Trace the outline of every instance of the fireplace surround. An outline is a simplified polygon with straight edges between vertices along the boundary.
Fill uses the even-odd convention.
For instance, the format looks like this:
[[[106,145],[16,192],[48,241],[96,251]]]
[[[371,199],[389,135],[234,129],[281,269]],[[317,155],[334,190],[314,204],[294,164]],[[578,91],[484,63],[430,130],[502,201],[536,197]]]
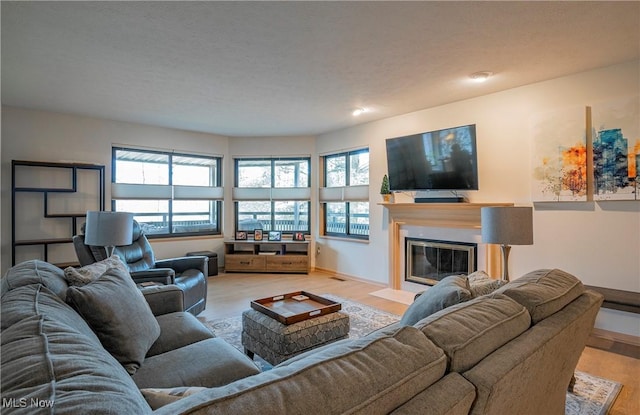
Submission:
[[[388,213],[388,231],[390,252],[389,271],[389,288],[400,290],[404,276],[404,268],[402,264],[404,260],[404,241],[402,237],[402,229],[407,226],[417,226],[456,229],[471,229],[480,230],[480,208],[487,206],[513,206],[513,203],[380,203]],[[501,275],[500,251],[498,246],[489,244],[486,248],[486,265],[484,269],[489,275]]]

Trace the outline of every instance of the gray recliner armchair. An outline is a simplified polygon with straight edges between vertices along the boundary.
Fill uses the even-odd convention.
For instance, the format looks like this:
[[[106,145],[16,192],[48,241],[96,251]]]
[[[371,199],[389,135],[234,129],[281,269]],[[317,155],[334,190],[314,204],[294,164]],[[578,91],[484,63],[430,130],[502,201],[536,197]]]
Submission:
[[[185,310],[196,316],[206,308],[207,291],[208,257],[204,256],[195,256],[183,257],[160,260],[156,260],[150,244],[138,222],[134,220],[133,227],[133,241],[131,245],[123,246],[117,246],[114,251],[128,267],[132,278],[137,284],[151,281],[166,284],[175,284],[183,290]],[[84,240],[84,234],[80,234],[73,237],[74,247],[81,266],[83,266],[106,259],[106,251],[104,247],[85,245]]]

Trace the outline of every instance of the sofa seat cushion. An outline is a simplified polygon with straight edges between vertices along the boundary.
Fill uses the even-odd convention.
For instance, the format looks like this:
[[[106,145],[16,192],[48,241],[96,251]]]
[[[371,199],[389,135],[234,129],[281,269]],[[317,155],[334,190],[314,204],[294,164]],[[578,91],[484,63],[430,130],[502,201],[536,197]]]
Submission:
[[[34,315],[2,331],[1,340],[1,366],[2,376],[1,385],[3,406],[9,402],[14,402],[15,413],[33,414],[38,413],[45,413],[66,414],[81,414],[90,412],[96,414],[122,414],[126,413],[145,414],[152,412],[128,374],[109,353],[59,319],[44,315]],[[26,406],[20,409],[21,402]]]
[[[238,350],[220,338],[210,338],[145,359],[144,364],[132,377],[138,388],[170,388],[184,386],[197,387],[195,386],[214,387],[225,385],[242,378],[260,373],[254,362]]]
[[[74,308],[89,324],[96,333],[104,348],[112,354],[125,368],[131,374],[135,373],[142,363],[148,351],[160,335],[160,328],[141,292],[137,288],[127,272],[114,268],[110,268],[96,280],[84,286],[70,286],[67,293],[67,299]]]
[[[508,296],[527,308],[534,324],[546,318],[560,310],[582,294],[586,290],[580,280],[568,273],[558,269],[541,269],[529,273],[500,288],[497,292]]]
[[[156,317],[158,323],[161,330],[161,334],[151,347],[147,353],[147,357],[149,357],[167,352],[187,345],[211,338],[215,337],[212,332],[199,321],[196,317],[189,313],[185,312],[173,312],[175,313],[164,314]]]
[[[465,303],[452,306],[421,321],[416,325],[430,340],[444,351],[449,359],[449,371],[456,372],[464,372],[476,364],[493,351],[523,333],[530,327],[531,321],[527,310],[521,305],[504,295],[494,295],[490,297],[480,297]]]
[[[46,287],[62,299],[66,300],[66,293],[68,285],[64,277],[64,272],[59,268],[49,263],[38,260],[30,260],[18,264],[11,268],[0,281],[2,297],[7,292],[15,288],[27,285],[40,284]]]
[[[380,331],[356,340],[341,341],[329,346],[297,356],[266,372],[246,378],[223,387],[206,390],[159,409],[157,414],[178,414],[187,412],[191,414],[217,413],[224,414],[247,414],[278,415],[286,413],[311,414],[317,413],[336,414],[376,414],[389,413],[437,381],[445,374],[446,358],[441,350],[436,347],[419,331],[409,325],[395,331]]]
[[[453,305],[470,300],[472,296],[468,282],[467,277],[463,275],[453,275],[444,278],[419,296],[415,300],[409,307],[401,318],[400,323],[407,326],[412,325],[434,313]]]

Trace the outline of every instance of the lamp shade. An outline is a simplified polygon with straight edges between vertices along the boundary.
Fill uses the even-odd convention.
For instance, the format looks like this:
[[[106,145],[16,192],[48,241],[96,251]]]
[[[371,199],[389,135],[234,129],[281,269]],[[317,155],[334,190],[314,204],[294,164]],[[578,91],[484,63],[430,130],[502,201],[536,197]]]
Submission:
[[[481,208],[481,230],[482,242],[492,244],[515,245],[533,245],[533,216],[531,207],[510,207],[485,207]]]
[[[110,247],[128,245],[132,244],[133,226],[133,214],[126,212],[92,211],[88,211],[86,216],[85,231],[85,244],[89,245],[105,247]]]

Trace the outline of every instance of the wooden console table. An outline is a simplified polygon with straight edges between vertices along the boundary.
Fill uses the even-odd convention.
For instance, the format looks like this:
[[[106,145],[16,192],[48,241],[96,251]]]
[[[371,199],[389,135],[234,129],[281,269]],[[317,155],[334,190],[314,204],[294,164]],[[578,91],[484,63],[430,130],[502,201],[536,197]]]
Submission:
[[[226,240],[224,244],[225,248],[225,272],[262,272],[285,273],[308,273],[310,269],[310,245],[308,241],[265,241],[243,240]]]

